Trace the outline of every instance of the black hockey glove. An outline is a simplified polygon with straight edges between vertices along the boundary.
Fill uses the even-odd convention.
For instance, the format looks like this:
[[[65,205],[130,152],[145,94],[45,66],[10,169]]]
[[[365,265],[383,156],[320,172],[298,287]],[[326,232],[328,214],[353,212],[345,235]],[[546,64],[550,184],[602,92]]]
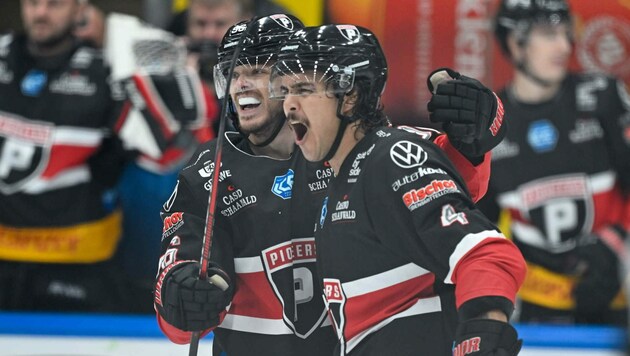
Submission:
[[[434,94],[428,104],[429,118],[433,123],[441,123],[452,144],[474,164],[480,163],[485,154],[500,143],[506,133],[507,128],[503,118],[504,114],[503,106],[499,98],[489,89],[475,79],[464,76],[449,68],[441,68],[432,72],[429,76],[427,82],[429,90]]]
[[[453,356],[462,356],[466,355],[479,356],[513,356],[518,355],[522,345],[522,340],[518,339],[517,331],[508,323],[496,320],[486,319],[472,319],[467,321],[460,323],[457,329],[453,351]]]
[[[582,277],[576,286],[573,292],[576,303],[576,316],[578,320],[595,322],[603,311],[607,310],[611,302],[619,291],[621,287],[619,270],[620,266],[619,254],[615,252],[616,248],[623,248],[624,233],[623,229],[610,227],[582,237],[578,243],[577,253],[579,262],[579,268],[583,270]]]
[[[177,266],[167,273],[161,285],[160,291],[160,302],[155,303],[159,314],[168,323],[183,331],[202,331],[217,326],[220,321],[220,313],[224,311],[231,300],[233,290],[228,275],[217,266],[211,264],[208,270],[208,280],[199,280],[199,263],[188,262]]]

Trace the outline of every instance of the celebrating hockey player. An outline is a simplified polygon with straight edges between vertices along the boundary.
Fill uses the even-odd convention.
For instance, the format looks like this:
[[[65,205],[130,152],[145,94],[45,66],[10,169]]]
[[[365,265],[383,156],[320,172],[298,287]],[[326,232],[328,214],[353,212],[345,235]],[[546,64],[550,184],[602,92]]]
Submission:
[[[519,320],[535,322],[625,324],[626,314],[618,273],[619,258],[630,223],[628,196],[630,180],[630,97],[623,83],[601,74],[576,74],[567,72],[573,43],[572,16],[566,0],[524,2],[502,1],[496,17],[496,37],[503,51],[514,66],[514,79],[499,95],[510,114],[510,132],[493,153],[491,192],[481,207],[491,219],[498,219],[500,211],[509,218],[502,221],[511,232],[513,240],[522,252],[528,264],[528,275],[519,294],[522,304]]]
[[[312,162],[328,161],[333,173],[315,224],[315,237],[319,278],[339,341],[333,355],[517,355],[521,345],[514,328],[507,322],[513,310],[516,293],[525,275],[525,264],[518,250],[475,206],[464,181],[444,153],[415,132],[388,127],[379,98],[386,82],[387,63],[377,39],[369,30],[351,25],[327,25],[296,32],[283,46],[271,75],[271,96],[283,99],[284,110],[298,146],[306,159]],[[429,105],[434,115],[460,117],[489,113],[491,126],[484,129],[492,135],[498,134],[502,113],[500,102],[492,92],[477,81],[449,70],[451,80],[439,84]]]
[[[286,123],[281,100],[269,100],[269,75],[283,41],[294,32],[304,27],[294,16],[278,14],[258,19],[251,34],[247,34],[232,78],[227,78],[231,57],[249,22],[242,22],[229,29],[219,49],[219,63],[214,71],[218,95],[230,95],[233,122],[238,132],[226,132],[218,187],[212,187],[210,181],[214,168],[215,141],[205,144],[191,164],[180,173],[178,184],[171,198],[163,207],[164,233],[162,239],[162,251],[156,283],[155,304],[161,329],[175,343],[188,343],[193,331],[214,329],[215,352],[220,347],[230,355],[326,355],[331,353],[337,341],[326,312],[315,264],[316,253],[313,235],[313,222],[333,171],[327,162],[308,163],[296,147],[291,129]],[[436,131],[425,130],[422,134],[435,140],[457,162],[457,167],[467,178],[467,183],[478,198],[484,193],[488,170],[486,153],[493,145],[487,146],[486,151],[462,151],[476,161],[484,161],[475,167],[453,147],[461,140],[466,139],[471,143],[497,140],[493,135],[489,140],[481,127],[489,125],[487,118],[459,124],[468,128],[469,136],[456,135],[452,146],[444,134],[436,137]],[[230,284],[226,292],[206,281],[198,280],[198,267],[210,189],[218,189],[217,207],[209,273],[222,275]],[[471,87],[470,94],[477,95],[483,91]],[[225,91],[227,80],[231,80],[230,92]]]

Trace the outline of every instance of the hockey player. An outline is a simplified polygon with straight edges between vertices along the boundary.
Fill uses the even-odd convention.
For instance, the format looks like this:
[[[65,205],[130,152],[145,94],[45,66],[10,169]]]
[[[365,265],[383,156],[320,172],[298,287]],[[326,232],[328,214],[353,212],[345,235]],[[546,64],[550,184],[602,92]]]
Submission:
[[[573,43],[572,17],[567,1],[562,0],[522,2],[502,1],[496,17],[496,37],[504,53],[514,66],[514,80],[498,93],[511,117],[510,130],[505,140],[493,152],[491,192],[481,206],[491,219],[498,219],[500,211],[516,245],[520,248],[528,264],[528,274],[519,295],[522,302],[520,321],[571,323],[624,323],[625,315],[623,297],[619,294],[618,261],[630,221],[628,213],[628,190],[630,183],[630,97],[623,83],[601,74],[574,74],[567,71]]]
[[[461,177],[443,152],[416,132],[389,128],[380,103],[380,96],[386,82],[387,64],[378,40],[369,30],[351,25],[326,25],[297,32],[285,42],[271,75],[272,97],[284,98],[284,110],[298,146],[309,162],[328,161],[333,173],[315,225],[315,237],[320,284],[339,339],[334,355],[516,355],[521,348],[515,329],[507,322],[513,310],[516,293],[525,275],[525,264],[517,248],[476,208]],[[429,105],[433,116],[460,118],[484,113],[495,120],[485,129],[495,136],[501,126],[502,108],[496,96],[477,81],[447,69],[451,80],[439,84]]]
[[[71,34],[86,2],[78,0],[23,0],[21,6],[25,34],[0,36],[0,202],[0,310],[126,311],[127,294],[123,290],[124,275],[111,263],[121,235],[121,214],[111,194],[124,162],[136,156],[136,151],[123,151],[123,147],[146,147],[145,156],[156,167],[167,167],[187,158],[185,152],[194,146],[194,137],[205,141],[212,136],[201,110],[206,103],[191,87],[186,93],[189,106],[181,105],[184,94],[175,89],[195,84],[186,76],[169,81],[165,75],[158,82],[139,75],[124,85],[129,91],[134,90],[133,105],[119,86],[110,88],[109,73],[99,52],[81,45]],[[136,115],[133,123],[127,114],[133,108]],[[161,98],[150,93],[165,93],[165,85],[169,94]]]
[[[280,14],[262,18],[256,22],[253,32],[246,38],[232,78],[230,93],[225,93],[226,74],[234,50],[248,24],[244,22],[233,26],[224,38],[219,51],[220,61],[215,71],[218,95],[231,95],[234,125],[240,132],[227,132],[220,172],[213,244],[210,259],[213,263],[210,272],[224,276],[232,286],[225,292],[205,281],[198,281],[198,261],[200,254],[212,174],[214,169],[214,141],[205,144],[194,161],[180,173],[178,185],[171,198],[163,207],[164,231],[155,295],[159,326],[171,340],[178,343],[187,343],[190,339],[190,331],[214,328],[214,346],[221,346],[230,355],[329,355],[337,341],[326,313],[316,272],[313,221],[333,170],[326,162],[308,163],[296,148],[290,128],[286,124],[281,101],[269,99],[268,90],[270,70],[284,39],[304,26],[294,17]],[[487,160],[475,167],[450,145],[447,137],[428,130],[422,134],[433,139],[458,162],[458,168],[466,174],[468,184],[478,197],[484,194],[485,179],[488,173]],[[498,140],[495,136],[482,134],[489,125],[487,118],[477,118],[470,122],[457,125],[464,134],[453,133],[454,145],[465,139],[473,146],[485,148],[464,150],[477,162]],[[471,104],[488,98],[471,98]],[[476,95],[483,91],[471,89],[471,94]]]

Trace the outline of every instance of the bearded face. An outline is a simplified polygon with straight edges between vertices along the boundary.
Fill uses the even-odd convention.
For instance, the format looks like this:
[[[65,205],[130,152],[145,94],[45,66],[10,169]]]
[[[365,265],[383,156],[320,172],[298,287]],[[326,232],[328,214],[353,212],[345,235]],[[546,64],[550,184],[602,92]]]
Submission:
[[[75,23],[79,17],[81,4],[76,0],[21,0],[21,7],[22,18],[26,32],[30,42],[40,47],[53,47],[57,44],[70,37],[74,28]]]

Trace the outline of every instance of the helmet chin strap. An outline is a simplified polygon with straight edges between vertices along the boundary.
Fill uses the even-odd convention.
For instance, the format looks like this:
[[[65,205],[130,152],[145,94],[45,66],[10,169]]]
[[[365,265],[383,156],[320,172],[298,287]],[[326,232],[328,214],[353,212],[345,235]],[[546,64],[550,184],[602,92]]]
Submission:
[[[338,149],[344,133],[346,128],[349,123],[355,120],[354,118],[345,115],[341,113],[343,102],[342,98],[338,98],[337,112],[337,116],[340,120],[340,124],[337,131],[335,139],[328,152],[322,160],[323,161],[329,161],[336,153]]]
[[[277,121],[279,121],[271,135],[263,142],[258,144],[254,143],[249,140],[249,136],[247,136],[247,139],[250,144],[256,147],[264,147],[268,145],[275,140],[275,139],[281,130],[284,125],[286,121],[286,116],[282,113]]]

